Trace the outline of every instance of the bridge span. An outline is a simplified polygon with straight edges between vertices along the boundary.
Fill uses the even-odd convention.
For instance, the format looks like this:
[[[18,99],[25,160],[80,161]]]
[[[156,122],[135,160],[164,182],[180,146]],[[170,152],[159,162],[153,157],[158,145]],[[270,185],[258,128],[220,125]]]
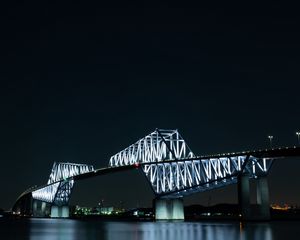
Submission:
[[[267,176],[275,159],[300,156],[300,147],[291,147],[239,152],[199,156],[195,155],[188,146],[177,130],[168,130],[156,129],[156,130],[110,158],[108,167],[96,169],[92,165],[68,163],[54,163],[47,184],[29,189],[20,195],[13,207],[13,211],[18,214],[23,215],[42,217],[48,216],[55,217],[69,217],[69,200],[75,181],[126,170],[139,169],[144,173],[150,184],[155,197],[155,216],[157,220],[164,219],[184,219],[183,202],[184,196],[223,187],[232,184],[238,184],[238,195],[241,216],[244,220],[255,219],[266,220],[270,218],[269,201],[269,194]],[[255,179],[257,183],[257,198],[258,208],[254,217],[250,207],[250,196],[249,179]]]

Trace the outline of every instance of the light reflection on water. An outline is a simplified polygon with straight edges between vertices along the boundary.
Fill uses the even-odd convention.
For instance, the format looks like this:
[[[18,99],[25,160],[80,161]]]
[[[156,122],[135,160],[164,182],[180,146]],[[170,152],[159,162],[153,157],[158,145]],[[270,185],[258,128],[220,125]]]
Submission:
[[[107,240],[168,240],[166,239],[175,240],[226,240],[230,239],[237,240],[274,240],[281,239],[273,234],[277,231],[277,235],[284,236],[287,229],[288,223],[248,223],[243,226],[236,222],[117,222],[89,221],[85,221],[62,219],[30,219],[26,220],[11,220],[8,222],[0,221],[0,239],[5,239],[56,240],[69,240],[73,239],[88,240],[100,239]],[[294,227],[294,231],[298,231],[299,227]],[[281,226],[282,232],[278,226]]]

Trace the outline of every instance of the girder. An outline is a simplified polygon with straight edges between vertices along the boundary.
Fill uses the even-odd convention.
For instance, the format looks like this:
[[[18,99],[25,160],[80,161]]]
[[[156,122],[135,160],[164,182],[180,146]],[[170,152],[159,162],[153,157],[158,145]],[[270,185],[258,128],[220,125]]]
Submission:
[[[138,163],[143,163],[158,162],[168,160],[172,160],[177,159],[194,157],[193,153],[187,145],[177,130],[170,130],[156,129],[156,130],[125,149],[114,155],[110,158],[109,165],[111,167],[117,167],[127,165],[132,165]]]
[[[228,156],[214,156],[205,158],[195,156],[177,130],[166,130],[156,129],[156,130],[125,149],[114,155],[110,158],[109,167],[118,167],[128,165],[140,164],[144,173],[151,184],[153,190],[156,195],[169,197],[186,195],[195,192],[204,191],[234,183],[236,182],[237,175],[242,173],[254,178],[267,174],[272,162],[272,158],[268,158],[264,157],[260,158],[254,156],[249,153],[239,154],[234,153]]]
[[[69,178],[93,171],[94,171],[94,166],[85,164],[67,163],[58,163],[54,162],[46,187],[37,190],[32,192],[32,197],[35,199],[50,203],[57,205],[64,205],[68,203],[71,192],[74,185],[74,180]]]
[[[250,178],[256,178],[267,174],[272,164],[272,159],[263,158],[262,160],[248,155],[244,156],[226,157],[194,160],[184,159],[176,161],[155,163],[147,164],[143,164],[142,169],[151,184],[153,190],[156,195],[162,197],[177,197],[192,194],[190,193],[201,192],[225,186],[231,184],[236,183],[238,174],[248,174]]]

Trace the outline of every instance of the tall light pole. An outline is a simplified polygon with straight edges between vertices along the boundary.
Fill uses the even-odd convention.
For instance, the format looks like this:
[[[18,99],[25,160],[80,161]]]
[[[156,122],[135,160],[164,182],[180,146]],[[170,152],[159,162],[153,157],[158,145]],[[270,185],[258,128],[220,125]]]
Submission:
[[[298,141],[298,145],[300,145],[300,141],[299,136],[300,138],[300,132],[296,132],[297,137]]]
[[[269,135],[268,137],[270,142],[270,148],[272,148],[272,142],[273,136]]]

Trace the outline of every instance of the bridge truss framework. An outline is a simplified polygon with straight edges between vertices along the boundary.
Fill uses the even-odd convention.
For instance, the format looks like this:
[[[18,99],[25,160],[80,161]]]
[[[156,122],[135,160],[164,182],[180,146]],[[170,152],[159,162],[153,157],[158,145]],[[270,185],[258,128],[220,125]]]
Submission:
[[[221,187],[238,182],[239,176],[247,175],[247,178],[260,178],[267,175],[272,165],[274,159],[289,156],[300,156],[300,148],[272,149],[234,153],[230,153],[206,156],[196,156],[191,150],[177,130],[168,130],[156,129],[156,130],[125,149],[114,155],[109,159],[109,167],[95,170],[93,165],[69,163],[54,163],[48,182],[43,186],[32,188],[24,192],[18,199],[13,209],[19,209],[22,204],[28,206],[27,201],[28,197],[55,206],[64,206],[68,205],[71,193],[74,185],[74,181],[113,172],[137,168],[141,169],[147,178],[157,199],[177,199],[190,194],[209,190]]]
[[[144,173],[151,184],[153,191],[157,197],[174,198],[181,197],[192,193],[205,191],[231,184],[236,183],[238,174],[248,174],[250,178],[255,178],[266,175],[271,167],[273,158],[259,158],[252,156],[247,152],[236,154],[196,157],[177,130],[166,130],[156,129],[156,130],[120,152],[111,157],[109,163],[109,167],[118,167],[126,165],[140,165]]]

